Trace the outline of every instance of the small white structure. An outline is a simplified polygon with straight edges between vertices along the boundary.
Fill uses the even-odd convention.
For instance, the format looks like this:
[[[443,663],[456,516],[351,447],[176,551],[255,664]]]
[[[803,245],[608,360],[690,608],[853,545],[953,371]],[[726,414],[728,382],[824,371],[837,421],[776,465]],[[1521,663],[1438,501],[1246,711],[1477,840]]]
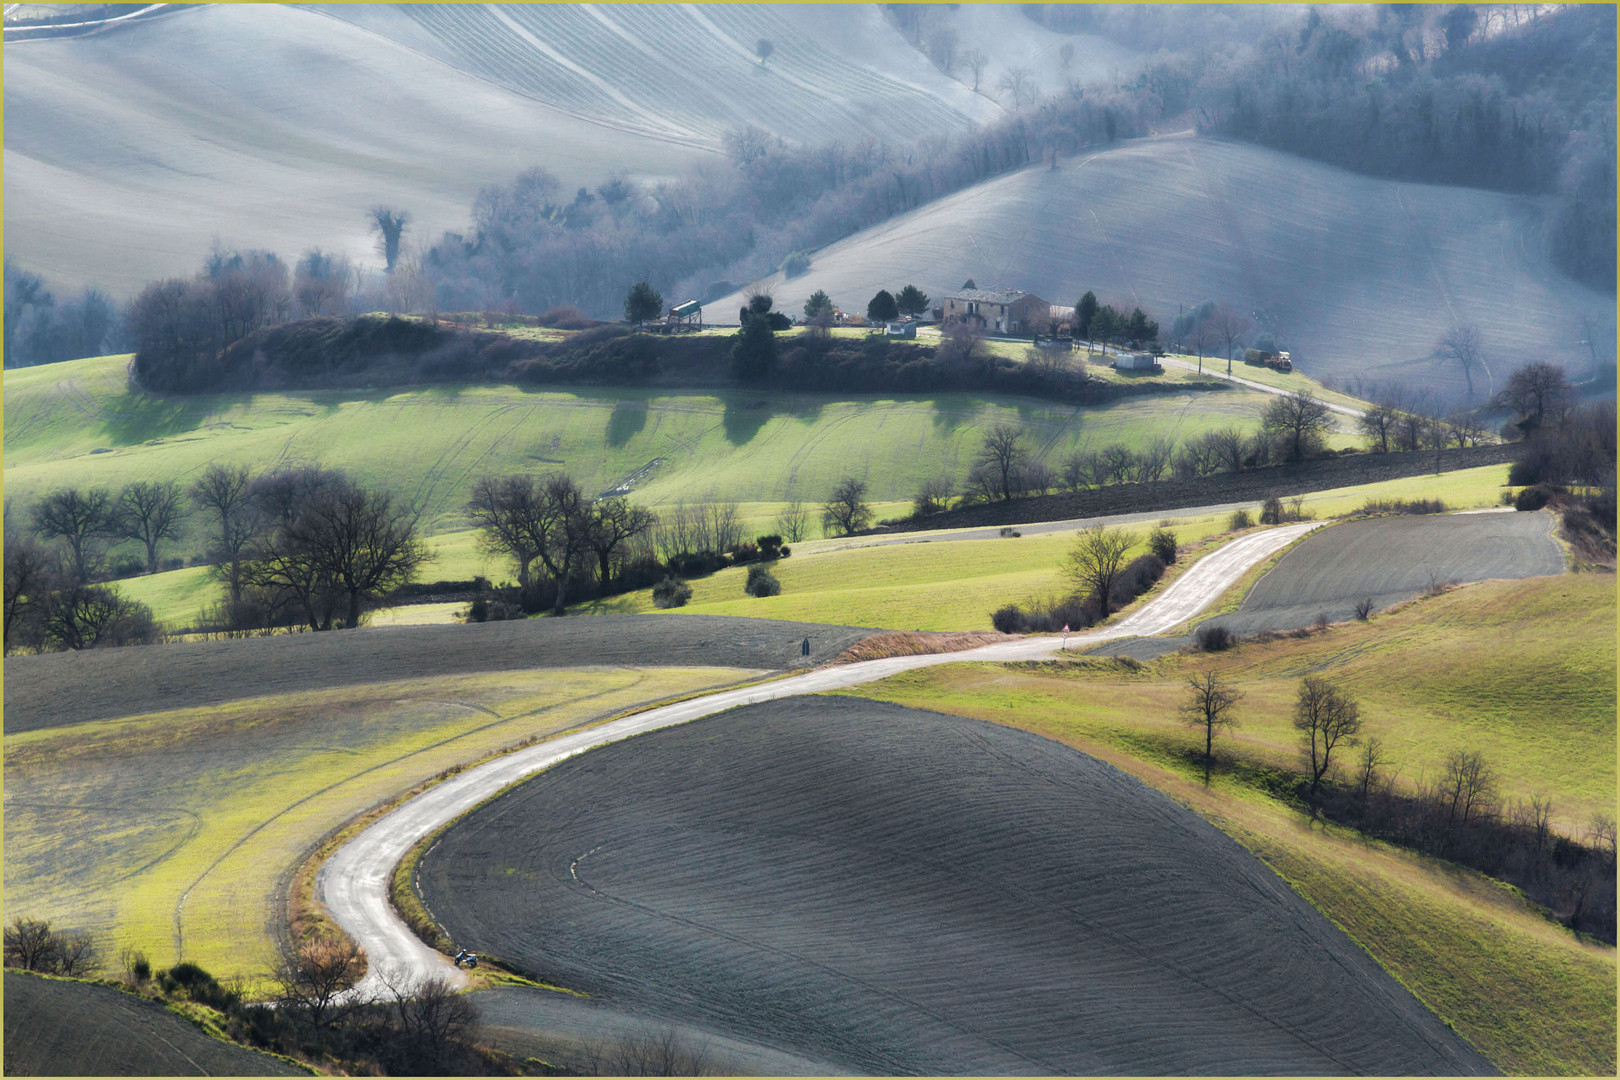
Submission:
[[[1124,370],[1153,370],[1157,366],[1155,358],[1151,352],[1133,352],[1119,355],[1113,366],[1117,369]]]

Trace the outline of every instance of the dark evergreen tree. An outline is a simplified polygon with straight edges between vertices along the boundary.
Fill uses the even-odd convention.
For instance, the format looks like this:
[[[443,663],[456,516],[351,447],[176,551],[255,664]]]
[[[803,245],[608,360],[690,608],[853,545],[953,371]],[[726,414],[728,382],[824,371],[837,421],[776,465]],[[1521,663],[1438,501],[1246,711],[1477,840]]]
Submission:
[[[774,368],[776,357],[776,344],[769,318],[751,318],[744,322],[734,340],[731,352],[733,373],[742,382],[759,382],[768,377]]]
[[[886,290],[880,290],[869,302],[867,309],[867,318],[873,322],[888,322],[898,317],[899,312],[897,303],[893,295]]]

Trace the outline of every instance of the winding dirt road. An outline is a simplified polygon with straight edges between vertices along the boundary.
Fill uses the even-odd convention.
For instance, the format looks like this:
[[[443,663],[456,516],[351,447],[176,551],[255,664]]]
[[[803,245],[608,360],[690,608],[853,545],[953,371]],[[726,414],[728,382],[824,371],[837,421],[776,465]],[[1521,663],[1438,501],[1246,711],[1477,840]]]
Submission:
[[[825,668],[768,683],[729,690],[654,709],[514,752],[447,780],[389,813],[344,845],[317,872],[316,898],[343,929],[366,949],[371,972],[352,992],[365,996],[384,993],[388,985],[405,986],[440,974],[463,986],[466,974],[415,936],[390,907],[389,890],[394,869],[417,842],[507,786],[591,749],[749,704],[855,686],[909,670],[946,663],[1040,659],[1059,650],[1059,639],[1037,636],[950,654],[906,656]],[[1155,599],[1116,624],[1070,636],[1076,645],[1166,632],[1209,604],[1251,568],[1323,523],[1309,522],[1262,531],[1238,539],[1198,562]]]

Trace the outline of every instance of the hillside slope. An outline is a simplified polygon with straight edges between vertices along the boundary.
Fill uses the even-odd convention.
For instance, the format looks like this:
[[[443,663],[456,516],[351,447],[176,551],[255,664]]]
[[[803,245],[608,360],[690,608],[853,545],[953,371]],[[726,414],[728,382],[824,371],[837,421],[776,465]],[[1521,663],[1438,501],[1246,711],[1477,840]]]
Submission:
[[[567,190],[601,183],[617,170],[639,178],[663,177],[718,154],[724,131],[751,122],[798,142],[876,136],[906,142],[993,119],[1002,108],[935,69],[870,7],[538,6],[304,7],[208,4],[87,37],[8,42],[5,87],[5,226],[9,253],[65,291],[89,283],[125,295],[154,277],[193,272],[215,237],[230,246],[271,248],[289,259],[314,244],[376,264],[364,215],[378,201],[406,208],[418,239],[465,228],[476,192],[538,163],[557,175]],[[766,66],[753,55],[760,37],[776,45]]]
[[[1439,337],[1456,323],[1474,323],[1483,334],[1486,371],[1474,373],[1481,397],[1528,357],[1551,360],[1579,373],[1591,363],[1578,318],[1584,312],[1611,319],[1614,302],[1553,270],[1541,244],[1541,202],[1478,190],[1377,180],[1253,146],[1183,135],[1136,141],[1061,162],[1057,170],[1037,164],[944,198],[816,252],[808,272],[789,281],[776,274],[758,284],[775,295],[777,309],[796,312],[812,292],[823,288],[844,310],[861,311],[877,290],[913,282],[936,299],[972,278],[979,287],[1027,289],[1054,303],[1071,304],[1087,288],[1114,305],[1142,305],[1167,328],[1177,311],[1210,297],[1251,313],[1316,377],[1392,379],[1460,397],[1465,385],[1460,371],[1429,359]],[[716,312],[735,311],[745,297],[740,292],[709,305]]]

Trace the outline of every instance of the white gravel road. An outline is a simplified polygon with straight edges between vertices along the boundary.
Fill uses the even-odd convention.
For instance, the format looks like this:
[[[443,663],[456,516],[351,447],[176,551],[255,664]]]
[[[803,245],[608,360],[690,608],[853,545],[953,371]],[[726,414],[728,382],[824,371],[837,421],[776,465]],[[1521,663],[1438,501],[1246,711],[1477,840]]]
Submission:
[[[419,840],[509,785],[587,750],[745,705],[858,685],[909,670],[946,663],[1040,659],[1062,648],[1057,636],[1028,637],[956,653],[898,657],[831,667],[759,685],[728,690],[647,711],[520,750],[453,777],[395,809],[345,844],[317,872],[316,896],[337,923],[367,950],[371,971],[354,992],[366,996],[386,992],[385,981],[401,987],[440,974],[463,986],[467,977],[448,958],[421,942],[393,911],[388,898],[394,868]],[[1078,646],[1120,637],[1162,634],[1207,606],[1251,568],[1322,523],[1310,522],[1248,534],[1199,561],[1155,599],[1118,623],[1070,635],[1070,645]]]

